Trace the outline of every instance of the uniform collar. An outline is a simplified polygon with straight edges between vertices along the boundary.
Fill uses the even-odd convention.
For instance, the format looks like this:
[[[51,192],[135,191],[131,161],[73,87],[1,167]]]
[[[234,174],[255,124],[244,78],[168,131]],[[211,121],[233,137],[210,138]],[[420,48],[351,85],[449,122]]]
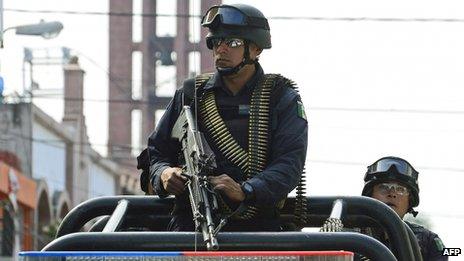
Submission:
[[[224,84],[222,79],[218,72],[215,72],[213,76],[207,82],[204,87],[204,90],[207,90],[215,88],[220,88],[227,92],[227,93],[231,93],[230,92]],[[238,94],[242,93],[245,90],[254,88],[259,79],[261,79],[264,74],[264,72],[259,62],[255,63],[256,69],[255,73],[251,79],[245,84],[245,86]]]

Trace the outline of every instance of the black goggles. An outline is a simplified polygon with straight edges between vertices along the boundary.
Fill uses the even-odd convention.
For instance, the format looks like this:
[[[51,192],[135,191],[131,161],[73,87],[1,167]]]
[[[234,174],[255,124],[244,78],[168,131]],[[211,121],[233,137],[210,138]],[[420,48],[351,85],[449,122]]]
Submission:
[[[219,6],[214,6],[209,9],[203,17],[202,20],[201,25],[207,27],[211,27],[214,23],[218,16],[222,25],[226,25],[237,26],[250,26],[254,27],[263,28],[269,30],[268,20],[264,18],[254,17],[250,17],[237,8],[232,6],[223,5]]]
[[[388,157],[380,159],[368,167],[368,170],[366,174],[366,177],[371,174],[379,173],[384,172],[388,172],[393,170],[396,169],[396,172],[402,175],[408,176],[416,180],[418,176],[418,172],[405,160],[399,158]]]

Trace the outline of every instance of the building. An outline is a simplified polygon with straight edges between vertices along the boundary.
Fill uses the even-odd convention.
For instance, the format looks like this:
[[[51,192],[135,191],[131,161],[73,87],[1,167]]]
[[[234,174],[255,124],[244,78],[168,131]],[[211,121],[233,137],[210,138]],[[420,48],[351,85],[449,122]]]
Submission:
[[[137,193],[138,182],[118,164],[103,157],[90,146],[83,113],[83,80],[85,72],[79,66],[77,58],[73,58],[64,68],[64,89],[65,97],[64,116],[61,122],[55,120],[38,107],[28,102],[20,102],[12,104],[0,104],[0,199],[2,203],[0,210],[0,230],[2,235],[0,256],[14,256],[17,250],[39,250],[52,239],[60,221],[73,207],[90,198],[101,196],[121,194],[123,192]],[[15,198],[18,206],[14,211],[16,205]]]
[[[171,21],[175,24],[176,30],[169,35],[159,35],[157,31],[158,18],[157,1],[147,0],[110,0],[109,5],[110,13],[143,13],[148,15],[142,16],[121,16],[115,15],[109,16],[109,98],[128,102],[109,103],[109,126],[139,126],[132,128],[108,128],[108,157],[115,161],[135,167],[135,156],[146,146],[149,134],[153,131],[158,118],[157,113],[165,109],[172,97],[158,96],[157,91],[162,83],[157,77],[157,70],[170,68],[174,73],[174,85],[180,87],[184,79],[191,77],[193,73],[210,72],[215,70],[211,55],[211,51],[207,49],[205,41],[207,30],[200,27],[200,20],[192,19],[189,15],[196,15],[192,10],[193,1],[178,0],[171,3],[175,6],[173,12],[177,14]],[[202,0],[197,2],[200,6],[200,13],[204,14],[211,6],[220,4],[222,0]],[[199,39],[194,39],[190,29],[199,33]],[[138,37],[136,32],[141,32]]]
[[[31,175],[31,165],[22,159],[31,157],[31,142],[23,138],[30,136],[31,129],[30,112],[30,106],[27,104],[4,104],[0,103],[0,257],[7,256],[11,256],[20,249],[32,250],[34,246],[34,239],[33,234],[35,229],[34,224],[37,203],[36,192],[37,184]]]

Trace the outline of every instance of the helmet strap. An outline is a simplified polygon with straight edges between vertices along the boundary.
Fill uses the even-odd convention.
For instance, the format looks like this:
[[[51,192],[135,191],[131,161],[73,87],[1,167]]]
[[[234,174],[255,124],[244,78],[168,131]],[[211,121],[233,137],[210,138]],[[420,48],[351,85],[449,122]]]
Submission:
[[[246,64],[254,64],[255,62],[255,60],[252,60],[250,56],[249,46],[249,42],[248,40],[244,40],[245,44],[244,45],[244,58],[243,62]]]
[[[407,211],[413,215],[413,217],[416,217],[418,214],[419,213],[412,208],[411,208]]]
[[[257,62],[257,60],[252,60],[250,56],[249,47],[249,41],[245,39],[244,50],[244,58],[243,58],[241,63],[234,67],[216,67],[217,70],[220,76],[227,76],[235,74],[237,74],[245,65],[249,64],[253,64]]]

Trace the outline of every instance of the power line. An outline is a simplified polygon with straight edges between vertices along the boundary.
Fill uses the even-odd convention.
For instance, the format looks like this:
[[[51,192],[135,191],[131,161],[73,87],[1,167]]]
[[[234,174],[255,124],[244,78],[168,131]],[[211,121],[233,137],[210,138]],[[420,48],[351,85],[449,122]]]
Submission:
[[[15,136],[23,140],[40,143],[43,144],[60,149],[66,149],[65,141],[59,140],[36,139],[36,138],[14,133],[10,133],[10,135]],[[106,147],[108,148],[114,146],[118,146],[127,149],[135,149],[141,151],[141,148],[136,148],[129,145],[111,145],[95,144],[82,142],[80,143],[74,143],[72,144],[87,146],[91,147],[92,145],[97,146]],[[131,156],[127,157],[115,157],[116,159],[127,160],[133,160],[135,164],[131,164],[126,162],[115,162],[118,164],[129,168],[134,171],[138,171],[135,167],[136,165],[135,156]],[[78,150],[80,149],[75,147],[72,149],[72,153],[81,153],[86,156],[93,157],[93,155],[85,150]],[[102,156],[98,154],[103,158],[114,161],[114,160]]]
[[[309,159],[309,162],[319,163],[326,164],[346,165],[363,166],[367,166],[365,162],[363,163],[359,162],[345,161],[329,160],[325,160]],[[419,166],[416,168],[424,170],[426,169],[429,170],[440,171],[459,172],[464,172],[464,168],[451,168],[445,167],[425,166]]]
[[[83,15],[93,15],[116,16],[131,16],[154,17],[170,17],[201,18],[201,15],[179,14],[163,14],[155,13],[157,14],[147,13],[142,13],[120,12],[108,12],[86,11],[80,11],[58,10],[33,10],[23,9],[7,8],[2,9],[5,11],[25,13],[32,13],[55,14],[60,14]]]
[[[47,145],[56,148],[66,150],[66,141],[62,140],[43,139],[39,139],[27,136],[20,134],[10,132],[9,135],[15,136],[23,141],[27,141],[39,143]],[[116,147],[140,151],[145,148],[140,148],[133,147],[129,145],[114,145],[100,144],[96,144],[85,142],[79,143],[73,143],[73,145],[89,146],[89,147],[93,146],[109,148],[112,147]],[[117,162],[117,164],[132,168],[135,170],[134,166],[136,165],[135,156],[131,157],[117,157],[117,159],[128,160],[134,160],[134,164],[127,163],[123,162]],[[92,157],[93,155],[89,153],[84,150],[80,150],[74,147],[72,150],[73,153],[81,153],[87,156]],[[98,153],[101,157],[109,160],[113,160],[102,156]],[[30,160],[27,162],[31,162]]]
[[[462,214],[447,214],[439,212],[426,212],[420,211],[420,214],[427,217],[433,217],[444,218],[451,219],[449,218],[458,219],[464,219],[464,215]]]
[[[64,149],[66,148],[58,145],[60,144],[56,144],[56,140],[40,140],[31,138],[30,140],[34,142],[43,143],[51,146],[57,148]],[[48,176],[38,172],[34,171],[33,171],[35,175],[36,174],[40,175],[40,179],[41,178],[45,177],[47,182],[49,182],[58,185],[64,185],[63,181],[59,180],[55,178],[51,178]],[[75,185],[72,188],[79,191],[97,194],[100,194],[96,190]],[[130,164],[117,162],[118,165],[122,165],[133,168],[135,166]],[[82,150],[82,154],[91,157],[92,155]],[[73,153],[77,153],[81,151],[78,151],[77,149],[73,149]],[[134,169],[135,172],[138,173],[138,170]],[[126,159],[134,159],[132,158],[123,158]],[[22,138],[26,138],[24,137],[19,137]],[[88,177],[91,178],[91,176]]]
[[[74,49],[68,48],[73,51],[77,56],[85,59],[104,73],[109,82],[114,84],[121,92],[127,95],[132,95],[133,91],[132,90],[132,86],[141,83],[142,92],[144,88],[151,87],[156,89],[167,84],[176,80],[176,75],[175,75],[157,83],[155,83],[149,80],[140,79],[124,78],[118,77],[106,69],[92,58],[77,49]],[[51,65],[46,63],[44,64],[34,64],[34,66],[49,66]],[[46,71],[48,72],[43,72],[40,74],[54,74],[54,72]]]
[[[68,143],[64,140],[54,139],[39,139],[21,134],[10,132],[9,135],[10,135],[33,142],[36,142],[45,144],[64,149],[66,148],[66,143]],[[134,147],[130,145],[124,144],[116,144],[112,145],[104,144],[99,144],[87,142],[83,142],[77,143],[74,142],[71,144],[76,145],[87,146],[108,147],[106,148],[115,147],[127,149],[142,150],[145,148],[138,147]],[[77,152],[81,152],[79,151],[74,151]],[[59,146],[62,145],[64,146]]]
[[[313,110],[334,111],[341,111],[362,112],[377,112],[398,113],[410,113],[431,114],[464,114],[464,110],[430,110],[408,109],[395,109],[367,108],[360,108],[326,107],[310,107],[309,110]]]
[[[132,92],[131,87],[136,83],[141,83],[142,85],[142,89],[147,85],[152,85],[156,89],[168,83],[172,82],[176,80],[176,76],[171,77],[165,80],[160,82],[157,84],[150,81],[139,80],[129,79],[122,79],[118,77],[117,77],[112,73],[101,66],[100,64],[90,57],[79,51],[74,49],[71,49],[76,52],[79,57],[83,57],[86,59],[95,66],[104,72],[111,83],[114,83],[119,90],[126,94],[132,94]],[[131,83],[131,86],[121,86],[119,82],[120,81],[126,81]]]
[[[460,23],[464,22],[464,19],[454,18],[387,18],[365,17],[307,17],[303,16],[299,17],[274,16],[273,17],[269,17],[269,19],[284,20],[302,20],[325,21],[332,21],[355,22],[362,22],[366,21],[373,22],[444,22],[448,23],[453,22],[453,23],[460,22]]]
[[[454,23],[460,23],[464,22],[464,19],[460,18],[409,18],[375,17],[328,17],[306,16],[269,16],[266,18],[273,20],[301,20],[324,21],[333,21],[356,22],[372,21],[375,22],[431,22]],[[94,15],[117,16],[129,16],[154,17],[174,17],[197,18],[201,18],[201,15],[179,14],[162,14],[122,12],[104,12],[88,11],[44,10],[31,10],[23,9],[5,8],[4,11],[26,13],[60,14],[83,15]]]
[[[366,166],[365,162],[344,161],[336,160],[327,160],[309,159],[309,162],[320,163],[324,164],[347,165],[362,166]],[[13,134],[13,135],[18,137],[27,139],[32,141],[46,144],[60,148],[64,147],[54,145],[64,141],[56,140],[38,139],[30,137],[26,137],[25,135],[21,135]],[[460,168],[437,167],[435,166],[418,166],[419,169],[423,169],[439,171],[460,172],[464,172],[464,169]],[[126,148],[134,148],[130,145],[122,145]],[[91,143],[81,143],[81,145],[86,145],[91,146]],[[102,145],[98,145],[99,146],[105,146],[109,147],[112,145]],[[118,146],[117,144],[112,146]],[[135,148],[136,149],[142,149],[140,148]]]
[[[121,99],[96,99],[80,98],[76,98],[70,97],[66,98],[61,96],[59,97],[53,97],[48,94],[44,95],[34,95],[34,98],[41,99],[53,99],[57,100],[74,101],[94,102],[109,103],[121,103],[142,104],[148,104],[146,105],[153,103],[146,100],[139,100],[135,99],[131,100]],[[172,97],[167,97],[170,98]]]
[[[308,107],[308,111],[336,111],[359,112],[371,112],[394,113],[402,113],[425,114],[464,114],[464,110],[438,110],[416,109],[398,109],[390,108],[392,109],[382,108],[361,108],[339,107]],[[150,102],[146,100],[142,100],[108,99],[89,99],[85,98],[61,97],[52,97],[47,94],[43,95],[35,95],[34,98],[45,99],[62,99],[68,101],[84,101],[95,102],[118,103],[130,103],[145,104],[149,104]]]

